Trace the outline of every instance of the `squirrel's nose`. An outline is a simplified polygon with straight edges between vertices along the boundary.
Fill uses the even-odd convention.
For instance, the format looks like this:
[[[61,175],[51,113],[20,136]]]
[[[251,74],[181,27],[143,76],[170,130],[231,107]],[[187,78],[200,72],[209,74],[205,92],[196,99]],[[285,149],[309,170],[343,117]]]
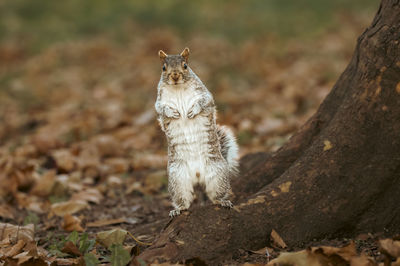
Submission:
[[[178,72],[175,72],[171,74],[171,76],[174,81],[178,81],[180,76]]]

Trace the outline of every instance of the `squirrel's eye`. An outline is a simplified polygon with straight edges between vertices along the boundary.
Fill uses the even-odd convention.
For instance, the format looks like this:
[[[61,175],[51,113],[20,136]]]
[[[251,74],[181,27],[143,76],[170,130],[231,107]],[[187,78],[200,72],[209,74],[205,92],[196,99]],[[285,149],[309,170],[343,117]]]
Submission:
[[[166,71],[166,66],[164,64],[162,70],[165,71]]]
[[[186,68],[187,70],[187,64],[185,62],[183,66],[185,70]]]

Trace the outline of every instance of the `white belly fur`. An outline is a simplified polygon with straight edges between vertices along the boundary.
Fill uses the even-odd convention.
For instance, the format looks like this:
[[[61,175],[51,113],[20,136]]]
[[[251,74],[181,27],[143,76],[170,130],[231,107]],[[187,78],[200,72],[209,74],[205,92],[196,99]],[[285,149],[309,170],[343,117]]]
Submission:
[[[188,177],[193,185],[198,182],[205,184],[205,174],[208,149],[208,133],[209,123],[208,118],[201,115],[201,114],[192,119],[187,118],[187,113],[194,103],[199,100],[200,95],[196,94],[193,90],[187,89],[174,89],[165,89],[163,96],[163,101],[168,105],[178,110],[181,116],[179,119],[173,120],[170,123],[168,127],[169,134],[169,146],[174,146],[174,161],[179,161],[185,165],[188,172],[189,170]]]

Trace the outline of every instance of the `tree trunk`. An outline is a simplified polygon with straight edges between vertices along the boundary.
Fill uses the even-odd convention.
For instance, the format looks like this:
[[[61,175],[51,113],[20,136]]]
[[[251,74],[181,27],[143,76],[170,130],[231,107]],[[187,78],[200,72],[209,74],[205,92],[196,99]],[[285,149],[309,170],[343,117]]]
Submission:
[[[249,155],[242,159],[241,177],[233,181],[233,187],[236,197],[234,210],[227,210],[216,206],[194,207],[169,223],[152,246],[140,255],[143,260],[150,260],[160,258],[176,261],[182,261],[197,257],[209,263],[220,262],[235,255],[239,248],[254,250],[267,246],[272,228],[276,230],[289,246],[301,245],[315,239],[351,236],[361,232],[386,232],[391,234],[400,233],[400,26],[400,0],[383,0],[372,24],[359,38],[352,60],[318,110],[280,150],[270,156],[266,154]]]

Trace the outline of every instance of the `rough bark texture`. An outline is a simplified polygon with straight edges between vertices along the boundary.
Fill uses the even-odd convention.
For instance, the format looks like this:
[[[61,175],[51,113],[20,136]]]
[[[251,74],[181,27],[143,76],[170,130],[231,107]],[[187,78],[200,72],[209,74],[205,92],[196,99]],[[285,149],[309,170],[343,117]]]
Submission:
[[[152,246],[141,255],[142,259],[150,261],[159,258],[178,262],[197,257],[211,264],[234,257],[239,248],[254,250],[267,246],[271,230],[275,229],[290,247],[316,239],[354,235],[361,232],[387,232],[393,234],[400,232],[400,42],[400,0],[383,0],[372,24],[359,38],[355,52],[350,63],[316,113],[290,140],[286,145],[272,155],[262,154],[249,155],[242,159],[242,176],[232,183],[236,196],[235,209],[227,210],[215,206],[195,207],[169,223]]]

